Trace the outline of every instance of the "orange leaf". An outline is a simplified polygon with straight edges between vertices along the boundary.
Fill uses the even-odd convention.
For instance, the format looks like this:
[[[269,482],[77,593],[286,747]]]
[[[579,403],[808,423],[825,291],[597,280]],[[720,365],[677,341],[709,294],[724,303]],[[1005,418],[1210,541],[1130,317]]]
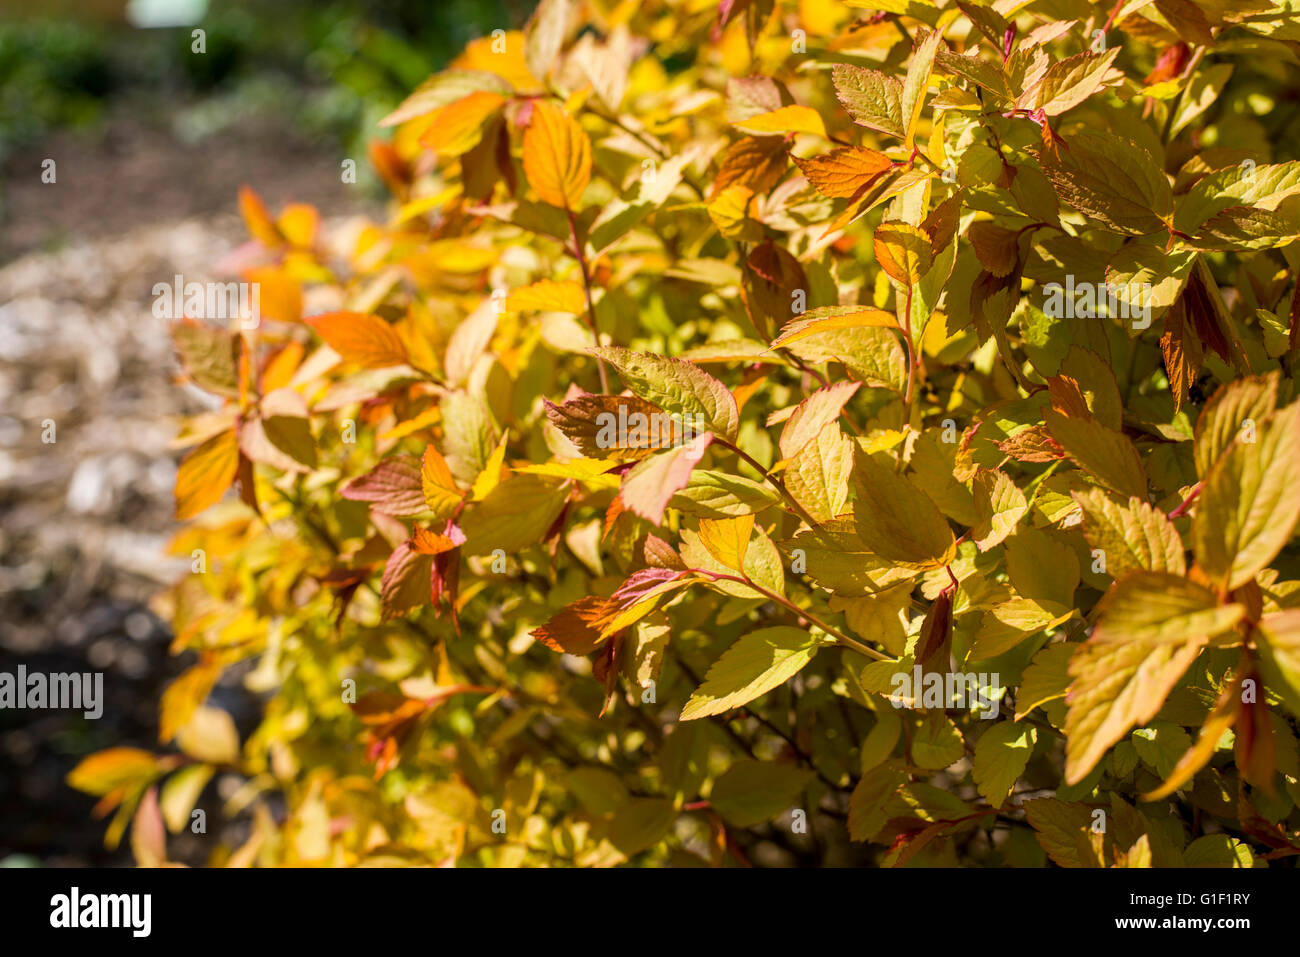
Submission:
[[[418,554],[433,555],[439,555],[457,548],[465,542],[465,535],[452,525],[448,535],[440,534],[423,527],[416,528],[410,541],[411,548]]]
[[[540,199],[547,204],[571,211],[577,210],[591,175],[592,158],[590,140],[577,121],[557,107],[543,101],[536,101],[533,106],[531,122],[523,138],[523,164],[525,175]]]
[[[239,191],[239,205],[241,215],[250,234],[265,245],[272,247],[278,247],[284,243],[284,239],[265,205],[258,194],[248,186],[242,186]]]
[[[235,479],[239,465],[239,448],[236,430],[229,429],[215,435],[188,453],[180,464],[175,481],[176,517],[183,520],[195,516],[217,502]]]
[[[94,753],[83,760],[68,774],[67,782],[72,788],[97,796],[107,794],[121,787],[151,780],[156,776],[160,769],[159,759],[153,753],[132,747],[117,747]]]
[[[245,281],[256,286],[257,318],[264,318],[284,322],[298,322],[301,318],[303,299],[300,283],[286,274],[284,270],[273,266],[265,266],[245,270],[242,274]]]
[[[506,80],[513,89],[521,93],[541,90],[541,85],[531,73],[527,64],[525,37],[521,31],[512,30],[500,35],[495,33],[472,40],[465,47],[462,53],[451,64],[451,68],[475,71],[484,71],[495,74]]]
[[[544,624],[533,629],[530,636],[555,651],[577,655],[590,654],[603,640],[603,627],[617,614],[619,602],[611,599],[586,596],[563,608]]]
[[[710,192],[710,198],[715,197],[729,186],[736,185],[745,186],[757,194],[765,194],[780,180],[788,167],[788,163],[784,137],[778,135],[748,136],[731,145],[721,160],[718,173]]]
[[[381,368],[408,363],[408,356],[405,346],[396,330],[380,317],[369,314],[341,311],[314,316],[306,320],[322,339],[346,361],[368,368]]]
[[[262,369],[260,380],[261,384],[260,391],[264,394],[288,386],[302,360],[305,351],[303,345],[295,340],[291,340],[268,359]]]
[[[888,222],[880,224],[873,236],[873,244],[876,260],[887,275],[903,286],[915,286],[932,265],[931,240],[924,230],[901,222]]]
[[[794,161],[817,191],[830,198],[852,198],[864,187],[882,173],[892,168],[892,162],[883,154],[872,150],[854,146],[838,148],[829,154],[804,159],[794,156]]]
[[[461,155],[477,145],[481,138],[488,119],[504,105],[506,99],[499,94],[489,91],[477,91],[436,110],[431,116],[431,124],[420,139],[420,145],[445,155]]]

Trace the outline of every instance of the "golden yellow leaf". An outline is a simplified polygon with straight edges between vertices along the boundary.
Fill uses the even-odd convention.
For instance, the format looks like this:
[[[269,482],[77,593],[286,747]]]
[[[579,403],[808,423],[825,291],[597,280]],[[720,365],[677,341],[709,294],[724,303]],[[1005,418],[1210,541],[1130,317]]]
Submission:
[[[428,508],[440,517],[445,517],[453,512],[460,501],[461,495],[451,471],[444,458],[432,444],[426,447],[422,462],[421,477],[424,496]]]
[[[923,229],[903,223],[882,223],[877,229],[873,237],[873,244],[877,262],[890,277],[903,286],[915,286],[932,265],[931,238]]]
[[[585,311],[585,296],[583,286],[576,281],[557,281],[543,279],[529,285],[511,291],[506,301],[506,309],[510,311],[547,311],[580,314]]]
[[[535,101],[531,119],[523,140],[523,168],[528,180],[542,202],[573,212],[579,211],[583,194],[590,180],[592,160],[590,139],[576,120],[557,107],[545,101]]]
[[[810,133],[822,136],[826,135],[825,125],[819,113],[810,107],[797,105],[787,105],[772,111],[755,116],[736,124],[747,132],[762,134]]]
[[[179,465],[175,482],[176,518],[183,520],[193,517],[219,501],[236,477],[239,466],[239,448],[236,430],[229,429],[215,435],[188,453]]]
[[[754,524],[754,514],[748,514],[730,518],[717,520],[701,519],[699,523],[699,535],[700,541],[713,557],[727,567],[743,574],[745,556]]]

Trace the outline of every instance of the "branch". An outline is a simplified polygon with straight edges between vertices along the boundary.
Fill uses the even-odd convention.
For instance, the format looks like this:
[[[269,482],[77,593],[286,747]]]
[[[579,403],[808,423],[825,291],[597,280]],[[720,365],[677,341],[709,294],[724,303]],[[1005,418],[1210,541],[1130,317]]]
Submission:
[[[725,439],[715,433],[714,442],[733,452],[762,475],[765,480],[776,489],[789,506],[811,527],[815,527],[819,524],[789,492],[780,478],[771,473],[760,463],[736,445]]]
[[[594,345],[599,346],[600,340],[594,308],[591,279],[582,244],[578,236],[576,220],[572,211],[566,206],[565,210],[568,221],[573,248],[573,253],[579,265],[583,280],[588,324],[593,335]],[[609,394],[608,376],[604,360],[597,356],[597,361],[602,393]]]
[[[754,582],[747,576],[740,576],[714,572],[706,569],[690,568],[690,572],[706,576],[715,580],[726,580],[735,582],[751,588],[800,617],[804,618],[831,636],[837,643],[874,659],[884,661],[893,661],[891,657],[845,634],[841,631],[820,619],[809,610],[801,608],[780,594],[773,592]]]

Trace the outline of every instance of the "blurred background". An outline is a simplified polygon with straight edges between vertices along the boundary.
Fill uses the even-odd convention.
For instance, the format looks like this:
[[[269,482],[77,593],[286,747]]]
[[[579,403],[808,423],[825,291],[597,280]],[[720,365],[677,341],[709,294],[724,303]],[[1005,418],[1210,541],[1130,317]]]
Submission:
[[[111,745],[156,748],[158,696],[188,662],[166,654],[171,635],[146,606],[152,594],[187,568],[164,555],[172,524],[175,416],[200,408],[174,381],[175,369],[166,321],[152,316],[152,286],[177,274],[202,281],[246,237],[237,213],[237,188],[251,184],[274,210],[290,200],[317,204],[328,220],[383,211],[383,194],[365,156],[379,119],[474,37],[524,25],[534,0],[10,0],[0,0],[0,672],[104,672],[104,714],[95,722],[69,711],[0,710],[0,866],[127,865],[129,849],[104,847],[105,821],[92,818],[94,800],[67,787],[63,778],[85,754]],[[217,688],[213,698],[246,729],[256,716],[237,688]],[[200,864],[206,853],[183,834],[168,842],[171,859]],[[345,158],[356,160],[357,183],[345,183],[339,171]]]

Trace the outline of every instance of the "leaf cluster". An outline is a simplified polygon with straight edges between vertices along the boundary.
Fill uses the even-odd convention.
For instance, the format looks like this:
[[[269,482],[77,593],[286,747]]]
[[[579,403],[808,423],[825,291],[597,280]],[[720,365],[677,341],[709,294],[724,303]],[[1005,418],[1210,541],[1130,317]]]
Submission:
[[[742,864],[820,858],[892,865],[1252,866],[1300,852],[1296,718],[1300,695],[1299,408],[1293,371],[1300,342],[1300,161],[1286,156],[1300,37],[1295,5],[1259,0],[940,2],[909,0],[620,4],[543,0],[525,30],[480,38],[390,114],[371,158],[396,197],[389,221],[336,237],[304,206],[271,213],[250,190],[241,207],[257,248],[263,322],[252,331],[187,320],[175,330],[184,375],[221,402],[185,425],[175,552],[207,563],[161,599],[194,664],[163,698],[164,736],[182,756],[98,755],[73,781],[118,806],[117,834],[159,781],[175,819],[218,767],[247,779],[228,811],[253,815],[252,837],[217,863]],[[267,696],[261,724],[238,747],[200,753],[221,735],[204,701],[224,674]]]

